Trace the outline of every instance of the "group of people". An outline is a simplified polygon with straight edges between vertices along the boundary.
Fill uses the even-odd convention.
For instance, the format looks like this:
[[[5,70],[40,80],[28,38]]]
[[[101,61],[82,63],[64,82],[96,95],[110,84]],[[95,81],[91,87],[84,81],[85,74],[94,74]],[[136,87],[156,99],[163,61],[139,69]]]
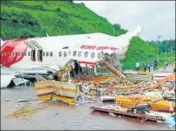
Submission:
[[[152,61],[154,62],[151,61],[147,62],[149,63],[145,62],[143,67],[145,72],[148,70],[150,72],[153,67],[154,72],[155,71],[158,70],[158,64],[157,60]],[[140,69],[140,63],[138,62],[136,62],[136,71],[139,71]]]

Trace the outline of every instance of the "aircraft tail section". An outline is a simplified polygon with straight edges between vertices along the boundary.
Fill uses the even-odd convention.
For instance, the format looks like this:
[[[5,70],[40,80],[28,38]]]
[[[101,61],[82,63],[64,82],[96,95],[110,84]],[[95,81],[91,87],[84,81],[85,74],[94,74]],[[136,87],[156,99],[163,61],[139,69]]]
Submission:
[[[119,53],[120,56],[124,56],[126,52],[127,51],[130,44],[130,42],[134,36],[137,36],[142,32],[143,28],[144,27],[139,26],[133,31],[131,31],[127,33],[117,37],[116,39],[115,37],[115,41],[117,42],[114,42],[118,44],[116,45],[120,48]]]

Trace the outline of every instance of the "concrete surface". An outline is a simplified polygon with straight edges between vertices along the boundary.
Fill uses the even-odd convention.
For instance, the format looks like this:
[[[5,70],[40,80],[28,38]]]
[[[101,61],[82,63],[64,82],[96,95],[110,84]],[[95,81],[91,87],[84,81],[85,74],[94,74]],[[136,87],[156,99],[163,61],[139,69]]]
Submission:
[[[18,104],[17,99],[32,99],[36,98],[35,93],[33,87],[14,87],[16,88],[8,89],[1,89],[1,129],[4,130],[45,130],[99,130],[168,130],[169,128],[165,125],[155,123],[147,122],[141,123],[140,120],[123,117],[121,118],[111,116],[99,113],[92,113],[90,109],[89,108],[90,106],[98,104],[97,102],[81,105],[75,106],[77,107],[72,107],[61,104],[52,104],[51,106],[44,109],[38,111],[37,113],[30,117],[21,120],[15,119],[11,119],[7,118],[7,115],[13,111],[15,111],[18,106],[25,104],[23,101],[23,103],[19,103]]]

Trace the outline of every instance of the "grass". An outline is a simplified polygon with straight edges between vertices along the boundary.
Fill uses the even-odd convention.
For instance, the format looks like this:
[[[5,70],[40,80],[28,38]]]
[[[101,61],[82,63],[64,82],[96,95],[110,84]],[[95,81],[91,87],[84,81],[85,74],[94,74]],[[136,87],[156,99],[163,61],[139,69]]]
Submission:
[[[51,36],[63,35],[70,34],[80,34],[100,32],[112,35],[113,31],[113,26],[107,19],[100,16],[86,7],[84,4],[77,4],[69,2],[63,1],[46,1],[48,0],[40,1],[22,1],[1,1],[1,38],[4,40],[20,38],[25,37],[37,37],[46,36],[46,32]],[[130,69],[134,68],[136,61],[143,63],[146,61],[153,60],[156,58],[156,49],[152,46],[148,44],[138,37],[132,38],[131,44],[127,52],[126,57],[122,62],[124,69]],[[165,55],[161,54],[159,57],[161,61],[160,64],[162,65],[164,61],[172,62],[173,58],[170,58],[173,56],[166,57]],[[118,36],[127,32],[127,30],[120,28],[114,30],[114,36]]]

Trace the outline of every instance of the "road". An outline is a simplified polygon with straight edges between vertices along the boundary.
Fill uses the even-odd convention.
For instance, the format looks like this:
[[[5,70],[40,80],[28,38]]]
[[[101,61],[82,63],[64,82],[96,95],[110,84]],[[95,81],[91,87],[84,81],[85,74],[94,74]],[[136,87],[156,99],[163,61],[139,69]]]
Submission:
[[[14,111],[19,107],[24,105],[26,103],[19,103],[18,104],[17,99],[34,99],[36,98],[35,93],[33,87],[14,87],[16,88],[8,89],[1,89],[1,129],[4,130],[45,130],[81,130],[168,130],[168,127],[165,125],[154,123],[148,122],[144,122],[142,124],[139,120],[135,119],[122,117],[122,118],[115,117],[103,114],[95,113],[92,114],[91,109],[90,111],[89,106],[103,104],[98,101],[93,103],[92,103],[81,105],[79,105],[75,107],[71,107],[66,105],[60,104],[52,104],[48,107],[42,109],[37,112],[31,116],[23,119],[17,119],[7,118],[8,114]]]

